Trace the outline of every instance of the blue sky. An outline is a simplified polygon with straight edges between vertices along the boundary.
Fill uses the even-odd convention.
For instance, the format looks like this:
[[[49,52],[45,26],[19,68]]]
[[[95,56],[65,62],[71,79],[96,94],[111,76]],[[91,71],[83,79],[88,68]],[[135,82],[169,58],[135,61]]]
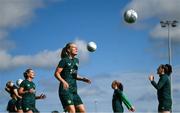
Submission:
[[[0,3],[0,84],[0,112],[4,112],[9,99],[9,95],[4,90],[5,83],[9,80],[15,81],[20,78],[24,78],[22,74],[26,69],[30,67],[34,69],[37,75],[34,81],[37,86],[37,94],[44,92],[47,96],[46,100],[37,101],[37,107],[40,111],[49,112],[53,110],[63,111],[57,93],[58,86],[58,82],[53,75],[55,69],[60,59],[60,53],[65,44],[72,41],[77,43],[79,51],[78,57],[80,60],[79,74],[87,77],[92,80],[92,84],[90,85],[79,82],[78,84],[79,88],[78,90],[87,109],[87,112],[92,112],[96,111],[101,112],[112,112],[111,103],[112,95],[113,91],[110,86],[112,81],[116,79],[122,81],[125,87],[125,93],[136,108],[136,112],[148,112],[157,110],[157,105],[156,92],[149,82],[148,79],[149,74],[154,74],[157,80],[156,69],[158,65],[168,63],[167,34],[167,28],[161,28],[159,21],[162,20],[180,20],[180,9],[179,11],[180,4],[179,0],[124,0],[25,0],[1,0]],[[173,79],[173,87],[174,111],[180,111],[180,102],[178,96],[180,92],[179,76],[180,72],[180,60],[179,62],[180,50],[179,46],[180,40],[180,29],[178,25],[176,28],[170,28],[170,35],[172,39],[172,63],[174,68]],[[138,14],[138,18],[135,24],[128,24],[123,21],[123,12],[128,9],[135,9]],[[90,41],[94,41],[97,45],[97,49],[95,52],[91,53],[86,50],[86,44]]]

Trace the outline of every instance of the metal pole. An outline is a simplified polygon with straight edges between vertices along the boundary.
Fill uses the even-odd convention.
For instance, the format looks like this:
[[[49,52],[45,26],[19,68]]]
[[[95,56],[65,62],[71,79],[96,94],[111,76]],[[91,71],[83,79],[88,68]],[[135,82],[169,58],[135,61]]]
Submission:
[[[172,63],[172,59],[170,58],[172,58],[171,47],[171,42],[170,31],[170,27],[171,23],[172,22],[168,21],[167,22],[168,27],[167,25],[168,29],[168,56],[170,66]],[[169,77],[171,84],[171,88],[170,86],[171,90],[171,98],[173,103],[173,93],[172,80],[172,76],[170,76],[170,79]],[[173,112],[173,105],[172,103],[172,108],[171,112]]]
[[[96,100],[94,101],[95,105],[95,113],[97,113],[97,101]]]
[[[167,26],[168,24],[168,56],[170,66],[172,63],[172,58],[171,60],[172,55],[171,50],[171,43],[170,30],[170,24],[171,24],[168,20]]]
[[[166,21],[160,21],[161,27],[168,27],[168,61],[171,66],[172,64],[172,57],[171,42],[170,31],[170,27],[176,27],[176,23],[177,23],[179,22],[175,20],[173,21],[168,20]],[[172,79],[172,74],[169,79],[170,79],[171,85],[171,93],[172,103],[173,101],[173,89],[172,84],[173,80]],[[172,105],[172,112],[173,110],[173,103]]]

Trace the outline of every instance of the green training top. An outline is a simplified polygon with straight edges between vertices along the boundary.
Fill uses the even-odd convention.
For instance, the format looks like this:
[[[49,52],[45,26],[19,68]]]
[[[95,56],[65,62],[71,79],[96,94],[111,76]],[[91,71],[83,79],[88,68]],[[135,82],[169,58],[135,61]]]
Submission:
[[[155,81],[151,81],[151,83],[157,90],[157,92],[159,104],[163,105],[170,106],[172,105],[171,92],[171,86],[169,78],[169,76],[165,74],[163,75],[161,75],[159,80],[157,84]]]
[[[35,96],[36,98],[35,93],[32,93],[28,92],[24,94],[23,93],[22,100],[24,102],[28,102],[30,104],[35,104]],[[31,81],[25,80],[24,79],[20,85],[20,87],[23,87],[24,89],[24,91],[29,91],[30,89],[34,89],[35,91],[35,87],[36,87],[34,83]]]
[[[132,108],[132,105],[131,104],[123,93],[120,89],[118,89],[114,90],[114,92],[112,102],[113,111],[116,112],[123,112],[124,110],[122,104],[122,102],[125,104],[128,109]]]
[[[67,58],[62,58],[59,63],[58,67],[61,68],[63,68],[62,72],[60,74],[63,79],[69,84],[69,89],[67,89],[71,92],[77,92],[77,85],[76,81],[78,68],[79,62],[78,58],[74,58],[70,59],[69,57],[65,57]],[[63,87],[63,85],[60,81],[60,94],[61,92],[63,93],[65,91]]]

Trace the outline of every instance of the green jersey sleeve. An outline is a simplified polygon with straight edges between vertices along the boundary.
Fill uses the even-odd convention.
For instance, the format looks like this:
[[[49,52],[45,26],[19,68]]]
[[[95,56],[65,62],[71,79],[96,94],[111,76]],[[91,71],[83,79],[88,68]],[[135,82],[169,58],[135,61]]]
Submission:
[[[151,80],[151,84],[158,90],[162,88],[168,79],[166,76],[162,76],[162,78],[161,76],[159,80],[157,84],[154,80],[152,82]]]
[[[25,88],[26,84],[25,80],[24,79],[20,85],[20,87],[21,87]]]
[[[130,102],[129,102],[127,98],[123,93],[122,95],[122,100],[125,105],[128,109],[132,108],[132,106]]]
[[[63,59],[61,59],[58,65],[59,68],[64,68],[66,65],[66,61],[64,57]]]
[[[129,102],[127,98],[123,93],[122,91],[118,90],[117,91],[117,92],[120,97],[125,105],[128,109],[132,108],[132,106],[130,102]]]

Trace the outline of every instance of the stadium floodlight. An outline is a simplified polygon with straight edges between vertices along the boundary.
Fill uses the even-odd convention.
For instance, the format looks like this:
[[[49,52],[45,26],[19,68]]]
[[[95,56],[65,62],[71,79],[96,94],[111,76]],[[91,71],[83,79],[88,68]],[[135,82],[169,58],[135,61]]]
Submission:
[[[171,43],[170,30],[171,27],[177,27],[177,26],[178,21],[177,20],[173,20],[173,21],[168,20],[166,21],[160,21],[161,27],[163,28],[167,27],[168,29],[168,61],[171,66],[172,64],[172,58],[171,47]],[[172,82],[172,76],[170,76],[171,86],[171,95],[173,101],[173,95]],[[172,112],[173,110],[173,104],[172,106]]]

